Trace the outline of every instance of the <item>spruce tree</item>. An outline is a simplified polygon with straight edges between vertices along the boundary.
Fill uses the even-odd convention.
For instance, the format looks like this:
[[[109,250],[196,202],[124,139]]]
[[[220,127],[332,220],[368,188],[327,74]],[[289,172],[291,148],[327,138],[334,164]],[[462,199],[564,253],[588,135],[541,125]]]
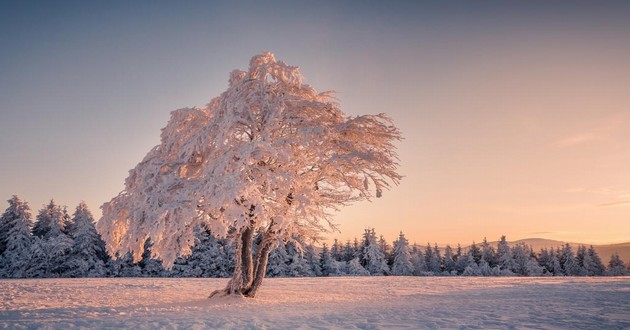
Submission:
[[[65,276],[72,277],[102,277],[106,275],[106,266],[109,260],[109,256],[107,253],[105,243],[95,229],[94,219],[85,202],[81,202],[77,207],[71,220],[65,228],[72,228],[71,232],[73,240],[72,252],[68,259],[67,263],[68,269]]]
[[[9,205],[0,218],[0,255],[2,255],[6,249],[9,232],[14,225],[14,221],[18,219],[24,220],[29,228],[33,225],[29,206],[27,202],[21,200],[17,195],[13,195],[12,198],[7,201]]]
[[[30,231],[30,214],[28,204],[20,200],[17,196],[13,196],[9,201],[10,206],[5,212],[2,217],[2,230],[6,230],[6,236],[4,250],[0,258],[0,277],[18,278],[29,277],[27,272],[30,262],[30,251],[32,247],[32,237]]]
[[[394,260],[392,268],[392,275],[401,275],[408,276],[413,275],[414,270],[409,249],[409,244],[402,231],[401,230],[398,240],[395,241],[394,245],[393,256]]]
[[[165,270],[162,263],[162,260],[158,258],[154,258],[152,251],[153,243],[150,236],[145,241],[143,248],[143,252],[141,258],[138,264],[141,270],[142,277],[157,277],[163,275]]]

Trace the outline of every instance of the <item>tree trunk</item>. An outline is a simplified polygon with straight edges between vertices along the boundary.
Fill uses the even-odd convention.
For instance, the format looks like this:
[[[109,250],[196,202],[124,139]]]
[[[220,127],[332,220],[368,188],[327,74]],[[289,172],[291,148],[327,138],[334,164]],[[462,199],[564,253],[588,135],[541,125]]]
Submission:
[[[245,229],[241,235],[242,245],[241,250],[242,272],[242,276],[243,280],[242,285],[243,290],[245,290],[251,286],[253,279],[254,269],[252,257],[253,251],[253,230],[251,227]]]
[[[249,290],[254,279],[253,251],[253,229],[249,228],[245,228],[236,241],[235,260],[235,267],[233,275],[224,290],[217,290],[211,293],[210,297],[217,295],[242,295]]]
[[[244,295],[251,298],[254,298],[266,274],[267,267],[269,255],[275,244],[275,241],[267,240],[263,240],[263,243],[261,247],[257,256],[255,273],[253,281],[249,289],[243,292]]]

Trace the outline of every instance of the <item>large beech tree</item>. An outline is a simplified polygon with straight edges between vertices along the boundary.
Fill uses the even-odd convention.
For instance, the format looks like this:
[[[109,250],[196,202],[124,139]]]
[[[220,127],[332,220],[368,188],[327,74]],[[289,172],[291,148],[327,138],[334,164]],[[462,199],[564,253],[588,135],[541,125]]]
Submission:
[[[400,132],[385,114],[348,117],[340,110],[332,92],[319,93],[304,82],[298,68],[276,60],[272,53],[263,53],[252,58],[248,71],[235,70],[230,75],[228,89],[203,108],[186,108],[173,111],[169,122],[162,132],[160,145],[154,147],[130,173],[125,183],[126,189],[103,206],[103,216],[97,225],[112,254],[132,251],[136,259],[142,254],[142,244],[149,236],[154,243],[153,250],[170,267],[177,256],[189,253],[194,240],[194,227],[203,225],[217,235],[235,240],[235,271],[226,288],[213,294],[235,294],[254,297],[265,275],[269,253],[281,242],[291,241],[295,237],[317,238],[321,232],[335,229],[332,213],[347,204],[380,196],[383,191],[400,180],[394,142],[401,139]]]

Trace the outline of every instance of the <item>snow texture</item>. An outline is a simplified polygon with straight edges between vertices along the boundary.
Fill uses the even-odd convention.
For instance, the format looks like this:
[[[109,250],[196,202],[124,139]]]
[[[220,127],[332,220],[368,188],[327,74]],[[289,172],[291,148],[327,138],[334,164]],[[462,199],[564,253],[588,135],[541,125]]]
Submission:
[[[630,278],[522,278],[382,277],[342,278],[312,278],[268,279],[264,288],[255,299],[228,297],[208,299],[205,294],[215,288],[224,287],[228,279],[80,279],[0,280],[0,328],[50,328],[65,329],[88,328],[117,328],[154,329],[160,328],[213,329],[436,329],[625,329],[630,328]]]

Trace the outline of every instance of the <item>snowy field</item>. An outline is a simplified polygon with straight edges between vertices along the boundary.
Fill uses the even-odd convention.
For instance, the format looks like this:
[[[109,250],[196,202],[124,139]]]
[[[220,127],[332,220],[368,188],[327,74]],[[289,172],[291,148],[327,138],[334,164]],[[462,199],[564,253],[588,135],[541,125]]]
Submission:
[[[306,278],[266,279],[257,299],[231,298],[207,299],[209,292],[225,285],[227,279],[155,279],[151,278],[103,279],[0,280],[0,328],[36,328],[69,329],[75,328],[200,329],[420,329],[428,328],[489,329],[630,329],[630,278],[519,278],[366,277],[362,278]]]

